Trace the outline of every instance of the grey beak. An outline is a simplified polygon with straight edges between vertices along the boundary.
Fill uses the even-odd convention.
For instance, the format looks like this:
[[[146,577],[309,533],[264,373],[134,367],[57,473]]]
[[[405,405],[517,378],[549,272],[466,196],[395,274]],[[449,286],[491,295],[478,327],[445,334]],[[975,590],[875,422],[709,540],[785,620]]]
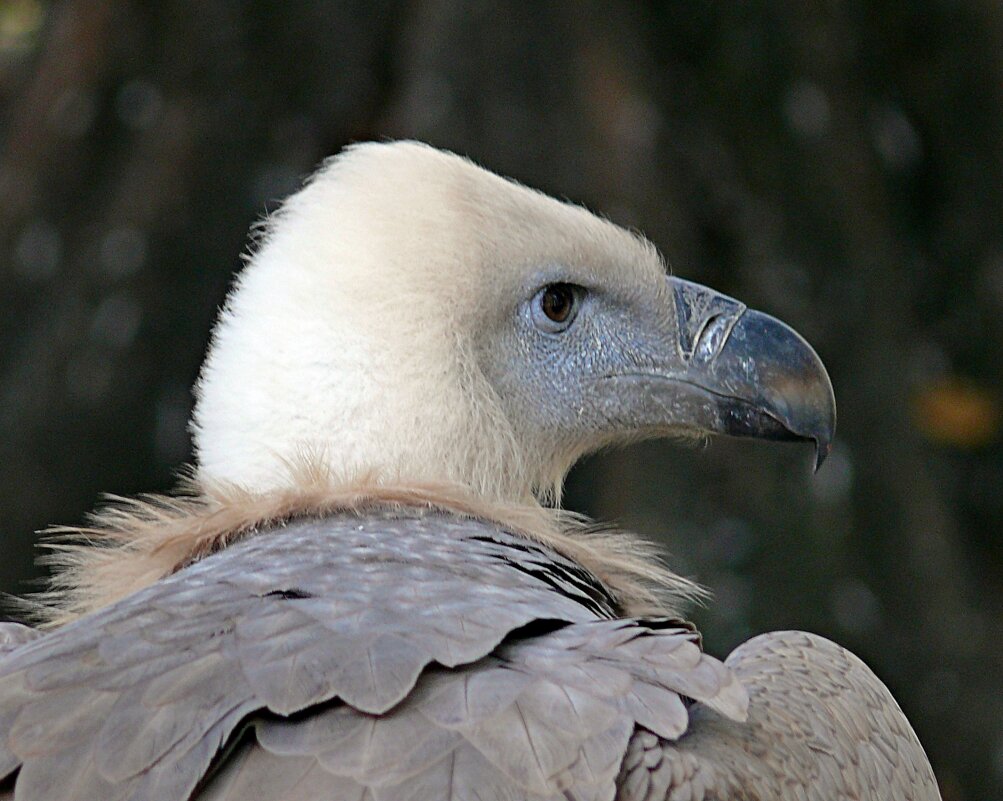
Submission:
[[[780,440],[805,440],[814,442],[816,450],[816,471],[830,452],[836,421],[835,402],[831,381],[818,355],[798,333],[782,322],[705,287],[673,277],[667,277],[668,287],[675,306],[682,370],[673,370],[675,380],[684,382],[713,399],[713,409],[705,408],[700,416],[709,430],[730,435]]]
[[[837,417],[832,386],[823,364],[811,346],[789,326],[770,316],[750,309],[738,301],[697,284],[667,276],[667,308],[662,307],[661,336],[655,352],[647,351],[642,363],[616,370],[595,385],[594,401],[615,430],[645,435],[685,432],[713,433],[778,440],[813,441],[816,471],[830,452]]]

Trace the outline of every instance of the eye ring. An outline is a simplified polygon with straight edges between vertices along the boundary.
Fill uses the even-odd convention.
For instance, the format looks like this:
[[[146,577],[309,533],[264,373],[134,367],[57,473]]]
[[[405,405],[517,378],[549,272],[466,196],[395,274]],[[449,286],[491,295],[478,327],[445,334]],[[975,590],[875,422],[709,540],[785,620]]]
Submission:
[[[572,323],[577,313],[581,294],[580,288],[568,283],[559,282],[546,285],[539,290],[533,300],[532,305],[533,318],[537,325],[544,330],[552,333],[556,333],[566,330]]]

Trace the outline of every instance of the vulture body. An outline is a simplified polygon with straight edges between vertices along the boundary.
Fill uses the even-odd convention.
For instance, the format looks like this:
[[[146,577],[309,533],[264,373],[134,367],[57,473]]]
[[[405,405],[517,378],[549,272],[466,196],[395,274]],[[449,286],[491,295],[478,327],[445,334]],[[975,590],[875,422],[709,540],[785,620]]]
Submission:
[[[669,277],[648,243],[585,212],[489,174],[462,159],[413,142],[356,146],[332,161],[273,221],[223,311],[199,385],[194,427],[199,464],[187,495],[119,503],[56,548],[60,561],[47,632],[7,623],[0,632],[0,799],[255,801],[529,799],[937,799],[936,783],[921,745],[888,690],[860,660],[824,638],[799,632],[774,632],[746,642],[723,662],[702,652],[699,634],[678,616],[692,585],[653,564],[644,545],[543,506],[559,499],[561,480],[575,458],[597,447],[647,436],[714,433],[812,441],[824,459],[835,426],[831,387],[815,353],[787,326],[708,289]]]

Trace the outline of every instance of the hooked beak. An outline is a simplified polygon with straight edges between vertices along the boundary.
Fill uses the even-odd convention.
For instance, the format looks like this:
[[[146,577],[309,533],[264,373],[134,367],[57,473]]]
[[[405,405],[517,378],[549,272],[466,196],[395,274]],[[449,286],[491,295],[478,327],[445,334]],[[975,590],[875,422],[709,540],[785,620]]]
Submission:
[[[700,285],[673,277],[666,278],[675,324],[669,327],[665,349],[654,366],[612,377],[622,401],[629,398],[635,417],[643,429],[684,430],[778,440],[812,441],[815,446],[816,471],[830,452],[835,426],[835,402],[831,382],[821,361],[810,345],[789,326],[768,315],[747,308],[742,303]]]

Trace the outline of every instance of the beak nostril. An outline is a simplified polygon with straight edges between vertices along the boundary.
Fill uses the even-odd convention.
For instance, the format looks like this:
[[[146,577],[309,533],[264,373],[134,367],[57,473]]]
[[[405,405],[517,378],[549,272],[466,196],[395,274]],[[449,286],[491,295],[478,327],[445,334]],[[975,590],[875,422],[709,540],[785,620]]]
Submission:
[[[710,314],[697,334],[692,359],[698,362],[708,362],[720,352],[737,317],[721,312]]]
[[[669,277],[668,281],[674,299],[679,351],[684,362],[694,361],[704,363],[713,360],[730,337],[731,330],[747,309],[744,304],[694,283]]]

